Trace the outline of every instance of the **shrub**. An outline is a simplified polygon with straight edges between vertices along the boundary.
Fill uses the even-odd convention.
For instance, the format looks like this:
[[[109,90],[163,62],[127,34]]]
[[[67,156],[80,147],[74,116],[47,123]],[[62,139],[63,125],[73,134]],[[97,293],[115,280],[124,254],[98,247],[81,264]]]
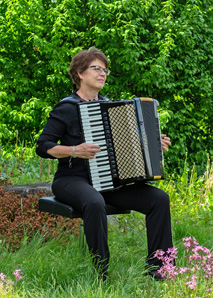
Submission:
[[[165,133],[171,137],[173,145],[167,158],[170,169],[182,169],[185,152],[189,152],[189,162],[196,162],[202,174],[207,152],[212,156],[212,75],[212,4],[210,0],[195,0],[191,1],[173,0],[158,1],[116,0],[87,1],[75,0],[44,0],[28,0],[4,1],[0,0],[0,50],[1,54],[0,63],[0,139],[3,144],[15,143],[17,135],[28,144],[38,136],[39,132],[44,126],[49,112],[58,101],[69,94],[74,87],[71,83],[67,72],[72,57],[80,50],[94,46],[105,52],[110,62],[111,73],[103,90],[102,94],[115,99],[126,99],[137,96],[154,97],[160,102],[160,106],[169,116]]]
[[[78,234],[80,229],[80,219],[68,219],[61,216],[57,216],[39,211],[38,206],[38,200],[41,194],[34,195],[36,196],[29,195],[25,198],[23,198],[19,195],[15,195],[14,192],[6,192],[0,187],[0,203],[1,207],[0,212],[0,235],[2,241],[4,242],[13,250],[20,248],[21,244],[27,241],[31,241],[35,233],[41,233],[45,238],[47,240],[52,237],[60,239],[68,239],[63,236],[73,233]]]

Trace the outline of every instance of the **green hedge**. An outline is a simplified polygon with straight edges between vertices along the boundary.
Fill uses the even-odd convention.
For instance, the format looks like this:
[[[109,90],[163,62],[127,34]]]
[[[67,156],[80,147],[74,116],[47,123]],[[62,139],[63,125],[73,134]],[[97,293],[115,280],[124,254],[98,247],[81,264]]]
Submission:
[[[205,169],[207,151],[212,156],[212,77],[210,73],[212,69],[212,54],[213,50],[212,41],[212,1],[204,0],[185,1],[123,0],[98,1],[92,0],[42,0],[0,0],[0,139],[3,144],[14,143],[18,133],[20,139],[30,143],[35,139],[45,123],[48,113],[59,100],[72,92],[73,87],[67,72],[72,57],[80,50],[94,46],[105,52],[109,59],[111,72],[103,91],[103,95],[108,94],[112,99],[129,98],[137,96],[147,96],[156,98],[160,102],[162,125],[163,130],[172,138],[173,146],[165,157],[170,172],[181,170],[187,151],[189,164],[193,162],[199,165],[198,173]]]

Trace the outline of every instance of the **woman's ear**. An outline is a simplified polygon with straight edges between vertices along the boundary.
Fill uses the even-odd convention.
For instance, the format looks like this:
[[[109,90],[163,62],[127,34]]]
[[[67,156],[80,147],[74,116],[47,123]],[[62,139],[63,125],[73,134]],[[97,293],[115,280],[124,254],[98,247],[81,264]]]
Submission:
[[[83,74],[79,72],[77,72],[78,75],[81,80],[83,78]]]

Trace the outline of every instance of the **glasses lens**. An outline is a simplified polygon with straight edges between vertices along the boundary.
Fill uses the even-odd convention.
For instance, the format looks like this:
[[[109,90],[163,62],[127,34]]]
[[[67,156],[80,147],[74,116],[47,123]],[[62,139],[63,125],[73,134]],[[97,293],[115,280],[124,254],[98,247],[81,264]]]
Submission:
[[[101,73],[102,71],[107,75],[111,74],[110,73],[110,70],[105,68],[103,68],[99,66],[90,66],[87,68],[91,68],[95,70],[96,72]]]

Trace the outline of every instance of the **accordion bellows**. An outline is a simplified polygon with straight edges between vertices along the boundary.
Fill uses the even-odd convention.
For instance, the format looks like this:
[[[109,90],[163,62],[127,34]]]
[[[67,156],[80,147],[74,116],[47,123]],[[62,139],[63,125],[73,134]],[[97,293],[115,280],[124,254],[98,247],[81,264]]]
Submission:
[[[142,148],[138,132],[134,106],[132,105],[124,105],[117,107],[110,108],[108,109],[110,123],[114,123],[111,125],[112,137],[115,151],[115,155],[117,163],[118,175],[120,179],[128,179],[137,177],[141,176],[146,177],[145,166],[143,155],[141,154]]]

